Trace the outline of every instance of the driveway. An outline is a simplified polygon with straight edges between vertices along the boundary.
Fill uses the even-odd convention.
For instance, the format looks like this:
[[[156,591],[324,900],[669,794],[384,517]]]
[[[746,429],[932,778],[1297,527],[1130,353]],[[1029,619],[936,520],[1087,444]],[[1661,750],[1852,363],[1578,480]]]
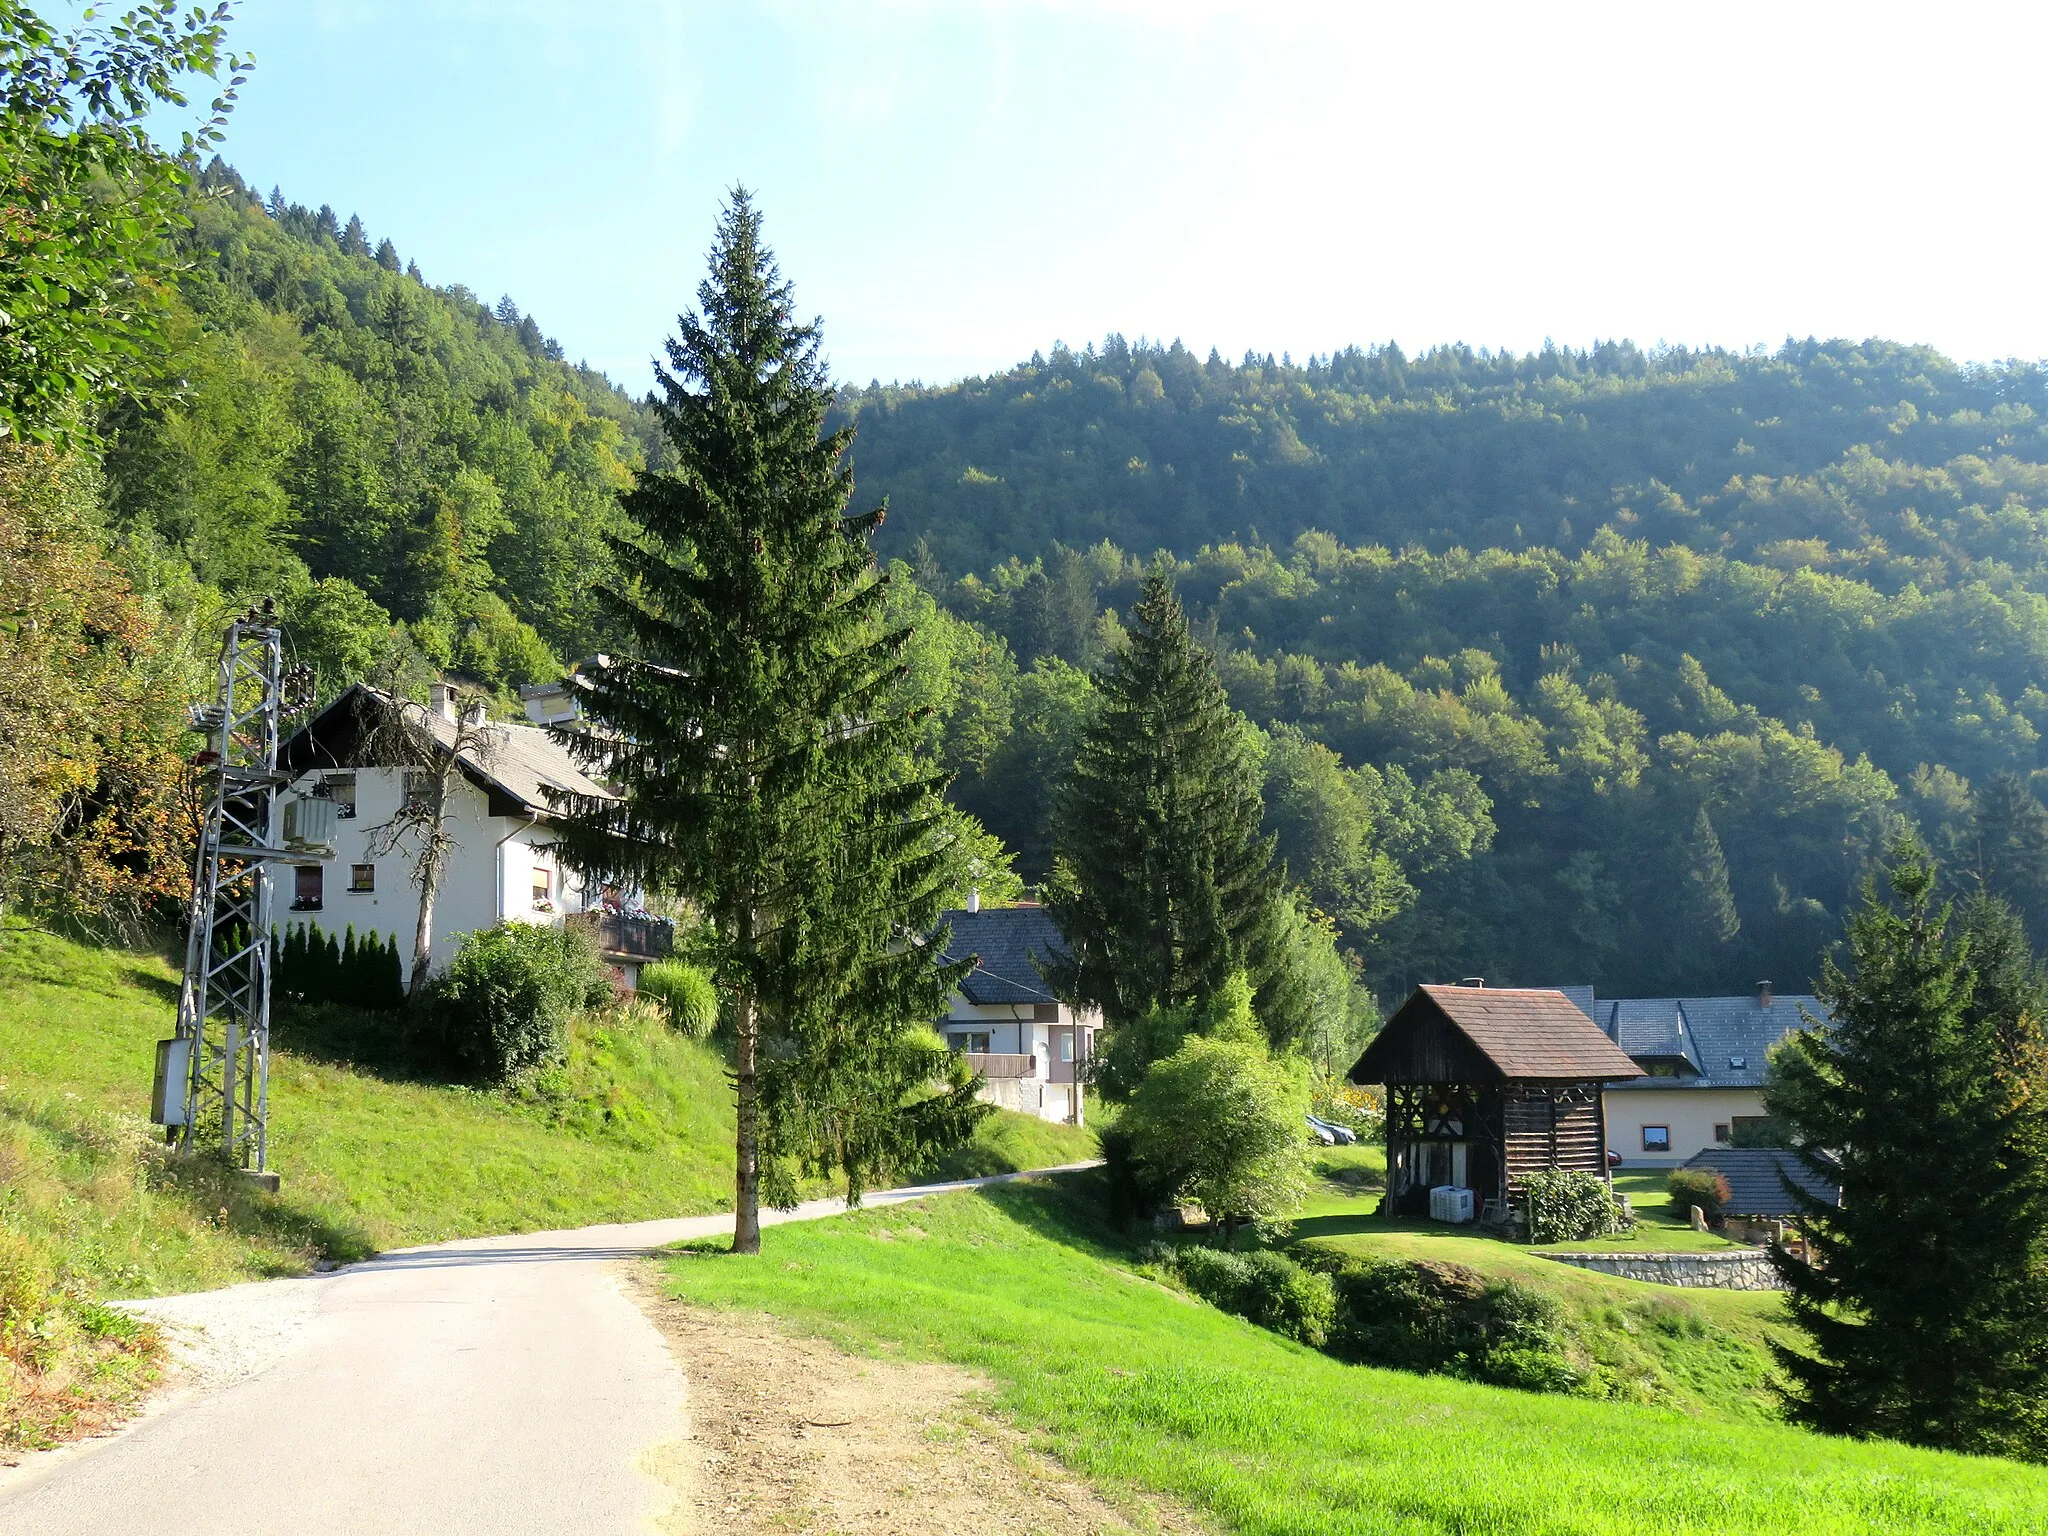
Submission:
[[[12,1536],[92,1536],[162,1527],[244,1533],[588,1533],[652,1531],[676,1494],[646,1468],[652,1452],[687,1435],[685,1378],[655,1328],[622,1289],[620,1263],[677,1241],[729,1233],[729,1214],[472,1240],[397,1251],[323,1275],[164,1299],[143,1309],[184,1337],[188,1364],[160,1403],[119,1434],[39,1457],[0,1477],[0,1531]],[[868,1195],[871,1208],[1029,1175],[1006,1176]],[[839,1215],[844,1203],[833,1199],[763,1216],[764,1223]]]

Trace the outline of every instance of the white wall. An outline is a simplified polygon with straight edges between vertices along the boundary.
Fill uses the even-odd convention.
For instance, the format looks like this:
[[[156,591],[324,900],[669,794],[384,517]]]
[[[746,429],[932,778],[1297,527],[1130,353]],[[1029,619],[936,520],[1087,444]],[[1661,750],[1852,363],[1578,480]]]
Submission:
[[[552,924],[587,906],[579,880],[564,880],[553,855],[535,846],[549,841],[545,823],[535,826],[525,817],[491,817],[487,795],[464,778],[451,785],[449,832],[453,842],[433,916],[433,963],[437,969],[449,963],[460,935],[507,920]],[[322,909],[315,911],[292,911],[294,876],[292,865],[271,865],[273,925],[280,927],[307,922],[340,937],[351,925],[359,935],[375,932],[396,939],[403,964],[409,971],[418,912],[418,891],[411,881],[416,842],[402,839],[396,851],[378,857],[369,848],[377,829],[398,813],[404,774],[396,769],[356,769],[356,816],[337,820],[334,858],[324,862]],[[550,867],[555,911],[535,911],[530,893],[534,866]],[[376,889],[367,893],[350,891],[351,865],[374,864]],[[287,794],[304,794],[327,774],[304,774]]]

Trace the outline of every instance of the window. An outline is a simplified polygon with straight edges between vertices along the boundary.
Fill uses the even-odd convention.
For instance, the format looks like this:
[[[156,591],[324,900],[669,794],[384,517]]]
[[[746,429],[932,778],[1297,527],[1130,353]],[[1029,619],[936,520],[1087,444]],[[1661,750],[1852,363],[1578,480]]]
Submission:
[[[1718,1144],[1727,1144],[1730,1140],[1730,1125],[1726,1123],[1715,1123],[1713,1133],[1713,1139]]]
[[[1646,1152],[1668,1152],[1670,1148],[1670,1134],[1668,1125],[1644,1125],[1641,1129],[1642,1150]]]
[[[350,884],[349,888],[352,893],[369,893],[375,891],[375,865],[371,863],[351,864]]]
[[[336,805],[337,819],[353,819],[356,815],[357,776],[352,773],[342,774],[328,774],[313,787],[312,793],[314,797],[328,800]]]
[[[323,868],[319,864],[294,866],[294,891],[291,911],[314,911],[323,909]]]
[[[1654,1078],[1675,1078],[1680,1074],[1676,1063],[1669,1061],[1651,1061],[1648,1067],[1648,1075]]]
[[[532,905],[534,910],[543,911],[553,911],[552,890],[552,871],[544,866],[534,866],[532,870]]]
[[[1059,1059],[1064,1063],[1071,1063],[1074,1059],[1074,1039],[1072,1031],[1069,1030],[1061,1034],[1059,1044]]]
[[[1746,1056],[1734,1055],[1729,1058],[1730,1069],[1738,1071],[1746,1070]]]
[[[1041,1003],[1033,1005],[1033,1022],[1056,1023],[1059,1019],[1059,1005],[1055,1003]]]
[[[979,1054],[988,1054],[990,1050],[990,1034],[986,1031],[956,1031],[949,1034],[949,1042],[955,1051]]]

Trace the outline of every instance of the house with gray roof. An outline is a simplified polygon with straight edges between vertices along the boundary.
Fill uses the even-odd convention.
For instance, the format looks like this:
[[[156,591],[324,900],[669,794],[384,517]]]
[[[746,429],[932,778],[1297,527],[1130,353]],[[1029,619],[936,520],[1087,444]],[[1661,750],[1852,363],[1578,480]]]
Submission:
[[[1610,1148],[1629,1164],[1676,1167],[1701,1152],[1730,1146],[1746,1128],[1766,1121],[1762,1098],[1768,1051],[1790,1032],[1827,1019],[1826,1011],[1816,996],[1776,994],[1766,981],[1748,995],[1619,999],[1599,998],[1592,987],[1572,986],[1559,989],[1643,1070],[1643,1077],[1607,1085],[1606,1116]]]
[[[1083,1124],[1083,1083],[1101,1021],[1099,1009],[1077,1009],[1052,994],[1040,966],[1065,953],[1065,944],[1047,912],[1035,902],[983,909],[975,898],[968,907],[943,914],[951,933],[944,960],[973,959],[973,966],[952,997],[947,1015],[937,1026],[955,1050],[964,1052],[984,1078],[983,1099],[1057,1123]]]
[[[626,910],[618,892],[596,888],[557,860],[548,828],[557,794],[610,795],[567,747],[539,725],[495,721],[464,733],[452,688],[436,683],[425,711],[361,683],[345,691],[280,745],[279,768],[293,777],[285,793],[288,825],[292,801],[318,800],[335,806],[332,858],[270,867],[277,926],[305,924],[337,936],[349,928],[396,938],[400,954],[410,959],[420,904],[408,848],[380,853],[378,833],[404,805],[411,767],[391,764],[389,751],[379,751],[380,729],[400,707],[410,709],[443,758],[453,753],[459,773],[451,789],[449,831],[454,841],[433,915],[433,963],[445,967],[461,935],[506,921],[588,925],[622,986],[636,985],[639,965],[668,953],[671,939],[665,922]]]

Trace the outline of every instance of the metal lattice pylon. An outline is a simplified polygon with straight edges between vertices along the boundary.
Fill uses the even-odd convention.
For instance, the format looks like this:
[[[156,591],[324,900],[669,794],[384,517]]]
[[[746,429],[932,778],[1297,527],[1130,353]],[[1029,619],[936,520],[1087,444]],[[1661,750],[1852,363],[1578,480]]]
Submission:
[[[221,1149],[231,1166],[262,1172],[268,1153],[267,1079],[270,1006],[270,887],[265,862],[308,857],[278,846],[278,791],[290,779],[276,768],[281,726],[300,701],[285,694],[302,679],[285,675],[278,624],[268,603],[230,624],[219,661],[216,703],[193,708],[190,723],[210,739],[200,758],[205,815],[195,860],[187,949],[176,1031],[183,1055],[183,1113],[176,1144],[188,1153],[211,1141]]]

